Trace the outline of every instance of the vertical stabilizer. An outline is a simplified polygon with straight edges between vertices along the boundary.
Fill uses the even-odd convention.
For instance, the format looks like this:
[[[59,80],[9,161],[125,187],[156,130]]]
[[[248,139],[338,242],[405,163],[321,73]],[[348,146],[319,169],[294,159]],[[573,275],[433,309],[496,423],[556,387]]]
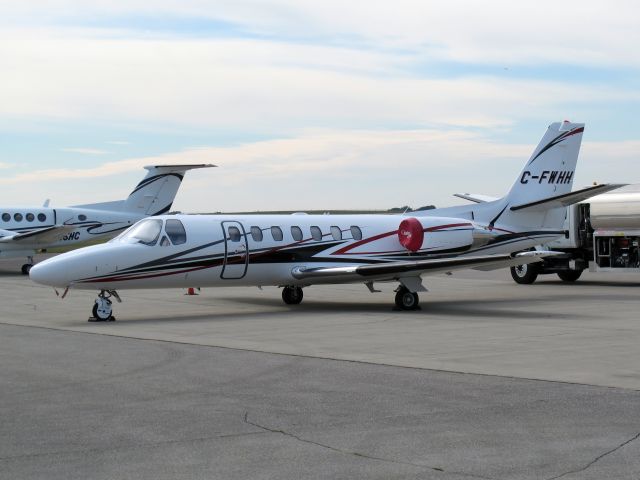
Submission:
[[[554,123],[550,126],[525,166],[506,197],[510,205],[531,203],[567,193],[571,191],[575,174],[575,170],[585,124],[573,123],[566,121]]]
[[[165,213],[169,211],[186,172],[192,169],[213,167],[215,165],[207,164],[197,164],[193,165],[166,165],[148,166],[144,168],[149,171],[146,176],[135,188],[124,202],[122,206],[122,211],[136,213],[142,215],[157,215]]]
[[[563,226],[566,210],[563,206],[551,206],[535,211],[517,210],[518,206],[540,202],[569,193],[572,189],[578,157],[585,124],[566,121],[552,123],[520,173],[506,197],[502,200],[500,213],[492,219],[490,225],[498,222],[527,230],[531,228],[552,229],[559,229]]]

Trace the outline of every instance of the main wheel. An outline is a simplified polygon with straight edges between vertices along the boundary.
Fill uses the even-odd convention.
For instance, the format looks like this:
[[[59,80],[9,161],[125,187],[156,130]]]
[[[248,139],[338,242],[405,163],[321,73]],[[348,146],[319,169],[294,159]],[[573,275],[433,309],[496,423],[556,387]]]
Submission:
[[[417,308],[419,303],[419,298],[417,293],[411,292],[405,287],[401,287],[396,293],[395,300],[396,306],[403,310],[413,310]]]
[[[27,275],[28,275],[30,271],[33,266],[32,264],[24,264],[23,266],[22,264],[21,270],[22,274]]]
[[[295,305],[300,304],[303,298],[303,293],[302,288],[298,287],[284,287],[282,291],[282,298],[285,304],[291,305]]]
[[[558,272],[558,276],[562,281],[567,282],[574,282],[579,279],[582,273],[582,270],[570,270],[568,271]]]
[[[535,282],[539,273],[539,267],[534,264],[527,264],[515,266],[510,268],[512,278],[516,283],[521,284],[531,284]]]
[[[105,298],[100,297],[96,299],[96,300],[94,305],[92,309],[92,314],[94,318],[100,321],[108,321],[112,319],[112,305],[110,301]]]

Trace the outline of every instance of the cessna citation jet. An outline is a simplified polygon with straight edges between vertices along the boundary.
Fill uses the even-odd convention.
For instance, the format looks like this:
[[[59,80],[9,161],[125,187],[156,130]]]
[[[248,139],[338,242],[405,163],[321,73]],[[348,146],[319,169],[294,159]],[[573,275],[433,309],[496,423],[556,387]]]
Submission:
[[[117,290],[130,289],[223,286],[280,286],[285,304],[299,304],[303,297],[303,287],[318,284],[362,283],[375,292],[374,282],[399,282],[394,301],[400,309],[411,310],[418,306],[418,292],[425,291],[421,276],[467,268],[489,270],[536,262],[555,252],[524,251],[561,235],[566,206],[620,185],[603,185],[571,192],[584,125],[565,122],[551,125],[506,196],[497,200],[403,215],[165,215],[142,220],[106,244],[82,248],[44,261],[33,267],[30,274],[35,282],[63,289],[86,289],[100,291],[91,312],[95,320],[112,320],[112,299],[120,300]]]
[[[148,171],[146,176],[135,188],[126,200],[82,205],[63,208],[48,208],[48,200],[43,207],[28,208],[12,207],[0,208],[0,258],[17,257],[26,257],[29,262],[22,266],[22,273],[28,274],[33,265],[33,256],[38,251],[61,246],[71,246],[94,239],[114,237],[144,217],[165,213],[169,211],[184,175],[187,170],[214,166],[201,164],[199,165],[162,165],[145,167]]]

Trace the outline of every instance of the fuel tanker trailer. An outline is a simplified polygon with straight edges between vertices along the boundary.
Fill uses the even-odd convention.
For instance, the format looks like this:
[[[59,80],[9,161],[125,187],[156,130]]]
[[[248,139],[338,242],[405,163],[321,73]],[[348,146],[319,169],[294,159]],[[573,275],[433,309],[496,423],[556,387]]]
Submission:
[[[522,284],[532,284],[540,274],[557,274],[562,281],[571,282],[578,280],[584,270],[600,272],[640,273],[640,184],[631,184],[612,192],[600,195],[568,207],[565,222],[565,236],[544,245],[539,248],[563,252],[563,255],[546,258],[540,263],[511,267],[511,275],[516,282]]]

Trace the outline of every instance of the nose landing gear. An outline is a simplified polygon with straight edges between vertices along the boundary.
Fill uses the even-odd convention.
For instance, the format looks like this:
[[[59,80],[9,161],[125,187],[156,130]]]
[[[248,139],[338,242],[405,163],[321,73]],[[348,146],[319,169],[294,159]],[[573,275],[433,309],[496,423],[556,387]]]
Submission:
[[[27,257],[28,263],[22,265],[21,270],[22,274],[27,275],[28,275],[34,263],[33,256],[29,256]]]
[[[115,298],[118,303],[121,303],[121,299],[115,290],[102,290],[99,294],[92,308],[92,317],[90,317],[88,321],[92,322],[103,321],[115,321],[116,319],[112,314],[112,304],[111,297]]]

